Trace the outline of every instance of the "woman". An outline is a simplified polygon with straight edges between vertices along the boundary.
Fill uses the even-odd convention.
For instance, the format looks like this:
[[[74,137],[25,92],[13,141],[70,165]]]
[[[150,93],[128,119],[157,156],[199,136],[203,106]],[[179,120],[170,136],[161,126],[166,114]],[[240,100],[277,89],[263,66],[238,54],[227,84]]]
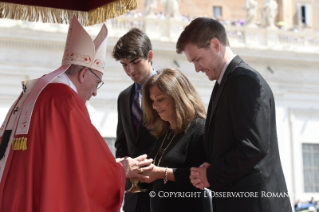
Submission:
[[[144,85],[142,98],[143,114],[144,124],[157,139],[156,143],[150,151],[148,155],[154,158],[154,168],[150,171],[144,171],[144,174],[149,176],[149,179],[142,182],[153,182],[153,189],[151,201],[151,212],[171,212],[183,211],[198,212],[203,211],[202,197],[204,194],[191,185],[189,177],[191,167],[195,166],[197,167],[206,161],[203,143],[203,136],[206,112],[202,102],[194,87],[183,73],[177,70],[167,68],[152,76]]]

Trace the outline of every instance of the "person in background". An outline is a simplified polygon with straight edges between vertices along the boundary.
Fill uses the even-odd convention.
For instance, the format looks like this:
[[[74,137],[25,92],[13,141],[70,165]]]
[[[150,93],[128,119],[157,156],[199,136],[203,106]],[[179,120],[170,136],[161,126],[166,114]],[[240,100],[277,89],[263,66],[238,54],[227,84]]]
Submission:
[[[116,157],[136,157],[143,154],[146,154],[153,143],[154,139],[155,139],[142,124],[142,111],[141,102],[143,86],[147,79],[156,72],[152,67],[153,54],[151,41],[145,33],[139,29],[133,28],[119,39],[114,47],[112,55],[115,59],[121,63],[126,74],[132,79],[134,83],[125,89],[119,94],[117,106],[118,112],[118,116],[117,135],[115,143],[116,153]],[[148,192],[142,192],[140,193],[129,193],[125,194],[125,200],[123,208],[125,212],[150,212],[150,198]],[[147,184],[139,183],[139,186],[144,189],[151,190],[151,185]],[[127,180],[126,187],[127,191],[131,186],[131,182]]]
[[[309,208],[308,206],[308,212],[317,212],[316,208],[314,206],[310,206]]]
[[[157,139],[154,145],[151,149],[148,155],[154,159],[154,169],[142,173],[150,177],[142,182],[153,182],[153,191],[156,195],[151,198],[151,212],[174,212],[178,211],[189,212],[199,212],[204,211],[202,200],[204,194],[198,189],[192,186],[189,180],[190,171],[190,167],[194,166],[198,166],[206,160],[203,142],[203,136],[206,113],[200,97],[194,87],[183,73],[178,70],[167,68],[157,72],[144,85],[142,102],[143,108],[144,125]],[[176,195],[165,196],[164,193]]]

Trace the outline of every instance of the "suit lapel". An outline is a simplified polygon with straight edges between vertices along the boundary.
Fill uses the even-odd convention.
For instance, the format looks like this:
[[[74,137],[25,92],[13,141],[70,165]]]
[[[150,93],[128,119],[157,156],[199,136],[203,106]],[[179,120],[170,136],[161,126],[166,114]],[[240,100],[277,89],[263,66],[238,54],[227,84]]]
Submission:
[[[231,74],[234,69],[243,61],[239,56],[235,56],[228,66],[223,76],[222,80],[215,98],[214,102],[211,102],[209,107],[208,109],[209,117],[209,122],[208,127],[205,132],[205,134],[209,132],[208,131],[210,128],[211,121],[215,111],[220,97],[222,93],[224,87],[228,79],[229,74]],[[212,97],[211,95],[211,100],[209,101],[212,101]],[[217,84],[217,81],[216,82]]]
[[[210,123],[210,117],[211,117],[210,115],[212,111],[209,109],[212,108],[212,100],[213,96],[213,92],[212,90],[211,96],[207,110],[207,118],[205,124],[204,136],[204,140],[206,140],[206,138],[208,131],[209,128],[208,127]],[[207,150],[208,150],[208,148],[204,148]]]
[[[138,129],[136,140],[138,141],[140,136],[143,132],[143,128],[144,129],[142,122],[143,124],[143,118],[142,116],[141,121],[139,125],[139,131]]]
[[[132,134],[133,135],[135,140],[136,140],[137,134],[134,123],[133,119],[132,110],[132,98],[131,98],[133,90],[134,90],[134,83],[133,83],[130,88],[128,93],[127,93],[125,105],[126,104],[125,110],[126,108],[125,114],[127,114],[129,115],[129,119],[127,120],[130,120],[129,123],[125,123],[123,124],[128,124]]]

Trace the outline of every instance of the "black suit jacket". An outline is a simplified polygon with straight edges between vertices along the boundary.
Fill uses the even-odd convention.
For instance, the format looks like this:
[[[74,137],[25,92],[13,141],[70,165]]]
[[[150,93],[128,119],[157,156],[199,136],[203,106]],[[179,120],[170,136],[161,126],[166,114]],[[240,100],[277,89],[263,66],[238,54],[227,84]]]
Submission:
[[[207,178],[213,192],[238,192],[246,192],[244,197],[217,197],[222,193],[216,193],[214,200],[214,212],[243,211],[273,212],[292,211],[289,198],[287,197],[274,197],[276,193],[286,196],[288,194],[279,154],[278,147],[276,128],[275,103],[273,94],[268,84],[260,74],[248,65],[237,55],[230,63],[225,72],[214,101],[209,104],[204,136],[204,144],[210,165],[207,170]],[[248,192],[257,192],[251,198],[247,197]]]
[[[116,158],[128,156],[134,158],[143,154],[147,154],[150,148],[154,144],[155,139],[149,132],[145,127],[140,124],[138,133],[136,131],[136,127],[135,127],[132,115],[132,100],[131,95],[134,88],[134,84],[133,84],[121,92],[118,98],[118,114],[117,137],[115,142],[116,152]],[[142,192],[144,193],[132,194],[126,194],[125,199],[124,212],[132,212],[139,211],[143,212],[150,211],[150,201],[148,192]],[[148,189],[150,192],[151,188],[151,184],[139,183],[140,187]],[[126,186],[127,191],[131,185],[130,181],[127,181]]]

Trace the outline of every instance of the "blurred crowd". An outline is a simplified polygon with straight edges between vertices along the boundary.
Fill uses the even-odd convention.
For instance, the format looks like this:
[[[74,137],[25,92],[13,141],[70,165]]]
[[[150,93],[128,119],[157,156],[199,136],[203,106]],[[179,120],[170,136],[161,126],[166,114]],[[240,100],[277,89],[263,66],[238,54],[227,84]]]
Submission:
[[[244,27],[246,23],[245,24],[245,19],[239,19],[227,20],[220,16],[216,17],[213,18],[217,20],[220,22],[225,26],[229,26]],[[283,30],[295,32],[299,32],[304,30],[304,27],[298,26],[293,26],[289,28],[286,27],[286,23],[282,21],[278,22],[275,25],[278,29]],[[144,16],[143,13],[134,11],[131,11],[127,13],[123,16],[130,17],[142,17]],[[192,17],[188,15],[184,15],[180,14],[177,20],[188,22],[198,17]],[[168,19],[163,12],[156,12],[154,16],[161,20],[165,20]],[[258,28],[262,28],[262,24],[260,22],[256,22],[255,25]]]
[[[319,202],[314,200],[313,196],[308,203],[308,201],[306,202],[302,202],[298,199],[294,206],[295,210],[295,212],[318,212],[319,210]]]

